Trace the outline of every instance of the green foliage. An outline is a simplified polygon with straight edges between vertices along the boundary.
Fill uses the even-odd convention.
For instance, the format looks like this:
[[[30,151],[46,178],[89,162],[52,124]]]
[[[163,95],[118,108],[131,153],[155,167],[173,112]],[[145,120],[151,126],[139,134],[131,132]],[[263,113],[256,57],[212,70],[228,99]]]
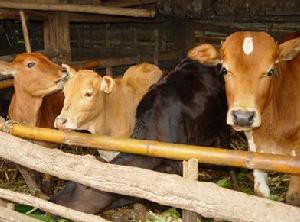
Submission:
[[[232,184],[230,180],[231,179],[225,178],[223,178],[219,180],[215,183],[218,185],[224,188],[231,189],[232,188]]]
[[[165,211],[160,214],[149,213],[151,214],[148,217],[144,222],[179,222],[181,221],[180,217],[180,213],[174,208],[169,208],[169,209]]]
[[[39,210],[30,206],[24,205],[16,205],[15,210],[20,213],[25,214],[33,218],[46,222],[71,222],[65,219],[60,219],[56,220],[52,218],[52,217],[48,215],[43,213]]]

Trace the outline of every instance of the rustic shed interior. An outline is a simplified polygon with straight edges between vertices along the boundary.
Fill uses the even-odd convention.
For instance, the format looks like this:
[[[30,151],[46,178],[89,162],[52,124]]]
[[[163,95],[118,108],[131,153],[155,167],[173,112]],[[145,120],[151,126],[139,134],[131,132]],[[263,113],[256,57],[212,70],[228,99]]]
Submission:
[[[238,30],[249,30],[266,31],[273,35],[280,42],[285,35],[299,30],[300,24],[300,2],[291,0],[284,1],[276,0],[248,1],[238,0],[190,0],[186,1],[174,0],[93,0],[27,0],[21,2],[48,3],[63,3],[114,6],[155,9],[156,13],[155,18],[136,18],[121,16],[114,16],[78,13],[56,12],[25,10],[28,19],[29,35],[33,51],[51,47],[58,49],[66,56],[66,61],[79,61],[93,59],[105,59],[120,58],[117,62],[111,65],[114,74],[120,74],[124,70],[117,67],[126,67],[134,61],[126,61],[127,56],[136,58],[136,62],[145,61],[153,62],[155,53],[158,54],[159,65],[165,68],[172,68],[177,61],[185,56],[186,51],[197,43],[212,43],[218,45],[229,34]],[[11,9],[0,9],[0,55],[16,54],[24,51],[24,41],[18,11]],[[47,26],[51,32],[57,32],[58,37],[51,37],[50,42],[47,42]],[[105,68],[100,65],[92,68]],[[56,42],[52,42],[53,38],[57,38]]]

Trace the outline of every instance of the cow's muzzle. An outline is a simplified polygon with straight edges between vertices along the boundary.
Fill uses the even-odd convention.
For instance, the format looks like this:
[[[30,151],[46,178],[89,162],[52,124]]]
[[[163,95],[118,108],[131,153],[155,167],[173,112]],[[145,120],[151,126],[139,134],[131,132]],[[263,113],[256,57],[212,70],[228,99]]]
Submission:
[[[241,127],[251,127],[253,125],[255,116],[256,116],[256,112],[254,111],[248,111],[236,110],[232,110],[231,113],[233,120],[234,125]]]
[[[229,110],[227,114],[227,124],[231,125],[235,130],[239,131],[243,131],[259,127],[261,123],[260,113],[255,109],[253,108],[243,109],[237,108],[233,108]]]

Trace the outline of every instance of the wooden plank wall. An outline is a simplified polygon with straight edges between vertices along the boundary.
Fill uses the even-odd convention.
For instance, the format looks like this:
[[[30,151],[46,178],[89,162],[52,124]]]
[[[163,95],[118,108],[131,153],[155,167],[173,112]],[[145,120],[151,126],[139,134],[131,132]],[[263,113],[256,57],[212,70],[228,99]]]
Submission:
[[[101,54],[108,57],[113,57],[133,55],[141,54],[146,55],[153,55],[155,39],[154,37],[155,29],[158,28],[160,36],[159,47],[160,53],[175,51],[175,41],[173,29],[173,26],[169,25],[166,23],[158,25],[152,23],[142,24],[132,23],[110,24],[82,24],[79,23],[71,25],[71,42],[73,58],[76,60],[80,51],[84,54],[85,59],[90,59],[87,57],[94,57]]]
[[[10,20],[0,20],[0,56],[18,53],[26,51],[25,50],[23,36],[22,32],[21,23],[20,21]],[[40,22],[30,22],[29,28],[29,32],[31,44],[34,51],[43,49],[43,24]]]

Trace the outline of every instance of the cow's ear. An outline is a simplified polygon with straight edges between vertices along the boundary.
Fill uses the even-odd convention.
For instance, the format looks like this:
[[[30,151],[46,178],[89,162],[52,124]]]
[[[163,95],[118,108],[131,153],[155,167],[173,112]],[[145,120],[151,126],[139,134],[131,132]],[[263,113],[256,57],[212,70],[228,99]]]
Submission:
[[[100,85],[100,91],[102,91],[106,93],[108,93],[112,92],[113,88],[115,87],[115,83],[114,79],[109,76],[106,76],[102,77],[102,79]]]
[[[196,60],[201,63],[207,65],[214,66],[220,63],[221,62],[221,58],[219,50],[214,47],[213,45],[209,44],[202,44],[192,49],[188,52],[188,57],[193,60]]]
[[[76,70],[71,67],[70,66],[66,64],[62,64],[61,66],[62,66],[64,72],[66,72],[69,78],[71,78],[76,74]]]
[[[291,60],[297,56],[299,54],[300,50],[300,37],[285,42],[279,45],[279,53],[278,60]]]

